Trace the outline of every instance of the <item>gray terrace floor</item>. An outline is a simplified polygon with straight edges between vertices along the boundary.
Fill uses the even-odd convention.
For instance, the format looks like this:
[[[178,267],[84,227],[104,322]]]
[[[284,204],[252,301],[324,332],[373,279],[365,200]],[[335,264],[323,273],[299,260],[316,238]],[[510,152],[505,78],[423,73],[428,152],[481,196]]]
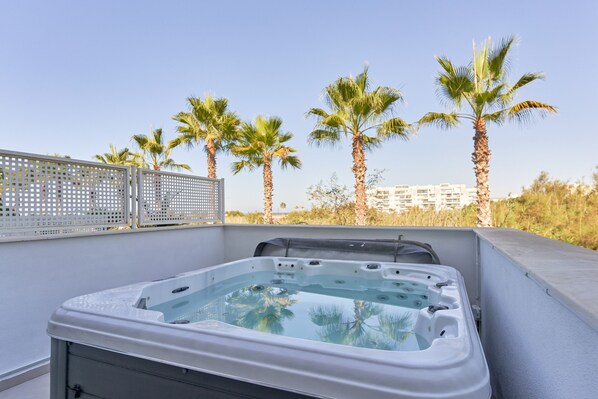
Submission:
[[[0,392],[0,399],[49,399],[50,395],[50,374],[48,373],[21,384]]]

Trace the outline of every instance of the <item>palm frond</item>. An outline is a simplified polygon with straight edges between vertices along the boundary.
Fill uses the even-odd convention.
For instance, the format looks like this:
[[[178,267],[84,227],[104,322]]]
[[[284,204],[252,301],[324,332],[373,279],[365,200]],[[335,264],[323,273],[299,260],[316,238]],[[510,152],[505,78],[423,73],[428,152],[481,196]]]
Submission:
[[[490,73],[490,78],[494,81],[499,81],[503,80],[508,70],[509,64],[507,56],[510,49],[516,42],[516,37],[512,36],[511,37],[503,38],[499,44],[490,51],[487,57],[488,72]]]
[[[289,132],[286,133],[281,133],[278,140],[281,144],[286,142],[293,138],[293,134]]]
[[[119,151],[113,144],[109,144],[109,152],[102,154],[97,154],[93,158],[103,163],[109,164],[120,165],[131,165],[135,164],[133,160],[133,154],[131,154],[128,148],[124,148]]]
[[[378,87],[373,93],[376,98],[375,107],[375,112],[381,115],[385,114],[389,111],[392,111],[392,109],[396,104],[404,101],[402,93],[397,89],[389,87]]]
[[[251,170],[255,169],[257,165],[246,160],[239,160],[241,161],[236,161],[231,164],[231,169],[233,174],[237,174],[243,170]]]
[[[308,140],[309,144],[314,144],[318,146],[326,145],[333,146],[337,145],[340,140],[340,131],[336,129],[316,129],[309,133]]]
[[[325,118],[328,117],[329,114],[324,110],[320,108],[311,108],[307,111],[306,116],[307,117],[312,116],[321,118]]]
[[[449,76],[454,76],[456,73],[456,69],[452,63],[447,57],[443,56],[435,56],[435,58],[440,65],[445,71],[448,77]]]
[[[445,113],[429,112],[419,119],[418,125],[426,126],[431,125],[443,129],[449,129],[455,127],[459,125],[459,121],[458,116],[456,112],[449,113]]]
[[[296,169],[300,169],[302,165],[302,163],[298,157],[293,155],[287,155],[287,156],[279,158],[279,162],[282,168],[285,169],[290,166],[291,167]]]
[[[413,324],[413,319],[410,313],[406,313],[401,315],[395,314],[382,314],[378,316],[378,322],[380,326],[380,329],[383,334],[397,343],[400,343],[404,341],[412,334]]]
[[[351,112],[352,116],[356,117],[359,121],[368,120],[370,115],[373,114],[374,108],[377,104],[378,99],[371,95],[367,95],[363,96],[360,96],[356,98],[352,99],[349,105]]]
[[[174,139],[170,140],[168,144],[167,149],[170,150],[179,146],[185,144],[189,145],[190,141],[188,137],[189,136],[181,135]]]
[[[492,122],[498,125],[502,125],[504,122],[506,118],[507,113],[506,110],[502,109],[497,111],[489,113],[483,115],[482,118],[486,121]]]
[[[380,146],[381,146],[383,139],[377,137],[371,136],[364,134],[360,135],[361,143],[362,143],[365,150],[371,150]]]
[[[138,134],[132,136],[132,140],[136,142],[139,147],[142,148],[145,146],[148,141],[148,137],[145,135]]]
[[[186,170],[191,171],[191,167],[189,165],[180,163],[176,163],[172,158],[167,158],[167,159],[162,162],[161,162],[160,166],[165,168],[177,170],[183,169]]]
[[[493,88],[487,90],[477,91],[471,94],[471,99],[473,111],[474,115],[481,115],[490,110],[496,109],[502,107],[504,103],[503,100],[503,94],[506,84],[498,84]]]
[[[544,74],[535,72],[536,73],[526,73],[520,77],[518,81],[509,88],[508,88],[502,98],[503,102],[506,103],[512,100],[513,96],[517,90],[526,85],[536,80],[542,80],[545,78]]]
[[[481,92],[487,88],[486,82],[487,82],[486,78],[488,77],[488,62],[487,64],[490,42],[490,38],[488,38],[486,42],[478,49],[473,41],[473,56],[471,64],[471,69],[473,73],[473,78],[474,88],[476,92]]]
[[[162,143],[162,139],[163,133],[161,128],[157,128],[159,129],[154,129],[153,133],[152,131],[153,140],[157,145],[161,145]]]
[[[528,123],[536,117],[544,118],[551,113],[556,113],[558,109],[548,104],[532,100],[528,100],[513,105],[506,110],[506,115],[509,120],[513,120],[523,124]]]
[[[320,305],[316,307],[309,310],[309,316],[312,322],[317,325],[322,327],[328,325],[336,325],[340,324],[343,320],[343,308],[338,305],[328,305],[326,306]]]
[[[414,134],[414,130],[411,125],[402,119],[397,117],[390,119],[385,121],[377,128],[378,138],[391,138],[396,137],[400,138],[404,140],[408,140],[410,134]]]
[[[474,91],[475,87],[473,75],[471,69],[464,67],[459,67],[454,70],[454,73],[448,74],[440,74],[437,79],[437,83],[439,87],[439,92],[444,98],[452,103],[457,107],[460,107],[463,99],[464,99]]]
[[[368,91],[369,87],[369,83],[368,74],[369,66],[366,64],[363,71],[355,78],[355,82],[361,92],[364,93]]]

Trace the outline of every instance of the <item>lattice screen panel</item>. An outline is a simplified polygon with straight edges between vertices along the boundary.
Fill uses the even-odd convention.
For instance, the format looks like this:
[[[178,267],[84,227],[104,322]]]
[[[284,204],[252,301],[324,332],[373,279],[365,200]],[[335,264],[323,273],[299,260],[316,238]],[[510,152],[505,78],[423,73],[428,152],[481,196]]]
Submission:
[[[129,225],[129,192],[128,171],[126,167],[111,166],[72,160],[0,151],[0,236],[14,235],[17,231],[38,234],[52,234]]]
[[[222,181],[220,180],[166,172],[158,172],[147,170],[138,170],[138,201],[139,222],[141,226],[185,223],[222,221],[222,192],[220,188]]]

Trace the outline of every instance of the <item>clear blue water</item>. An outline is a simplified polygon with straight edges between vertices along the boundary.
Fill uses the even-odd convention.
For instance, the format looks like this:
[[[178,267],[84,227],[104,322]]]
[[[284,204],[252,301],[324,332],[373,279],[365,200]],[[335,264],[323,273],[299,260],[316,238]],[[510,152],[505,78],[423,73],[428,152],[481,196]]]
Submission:
[[[272,272],[257,272],[239,276],[210,286],[205,289],[150,308],[164,314],[165,322],[190,323],[206,320],[217,320],[233,325],[262,332],[331,343],[361,347],[395,351],[413,351],[425,349],[430,345],[426,340],[412,331],[420,309],[428,306],[427,287],[423,284],[401,281],[384,284],[384,290],[373,288],[380,283],[358,278],[339,276],[321,276],[307,277],[299,274]]]

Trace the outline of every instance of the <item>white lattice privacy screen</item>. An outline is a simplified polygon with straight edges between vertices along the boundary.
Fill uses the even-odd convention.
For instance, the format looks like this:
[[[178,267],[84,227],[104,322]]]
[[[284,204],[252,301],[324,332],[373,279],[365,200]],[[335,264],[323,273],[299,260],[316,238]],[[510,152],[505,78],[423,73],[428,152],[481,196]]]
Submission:
[[[58,234],[67,232],[96,230],[114,226],[128,226],[130,219],[130,201],[129,172],[128,167],[107,165],[64,158],[48,157],[0,150],[0,237],[13,235],[40,234]]]
[[[213,179],[189,175],[140,169],[138,173],[138,209],[140,226],[203,222],[224,221],[223,180]]]

